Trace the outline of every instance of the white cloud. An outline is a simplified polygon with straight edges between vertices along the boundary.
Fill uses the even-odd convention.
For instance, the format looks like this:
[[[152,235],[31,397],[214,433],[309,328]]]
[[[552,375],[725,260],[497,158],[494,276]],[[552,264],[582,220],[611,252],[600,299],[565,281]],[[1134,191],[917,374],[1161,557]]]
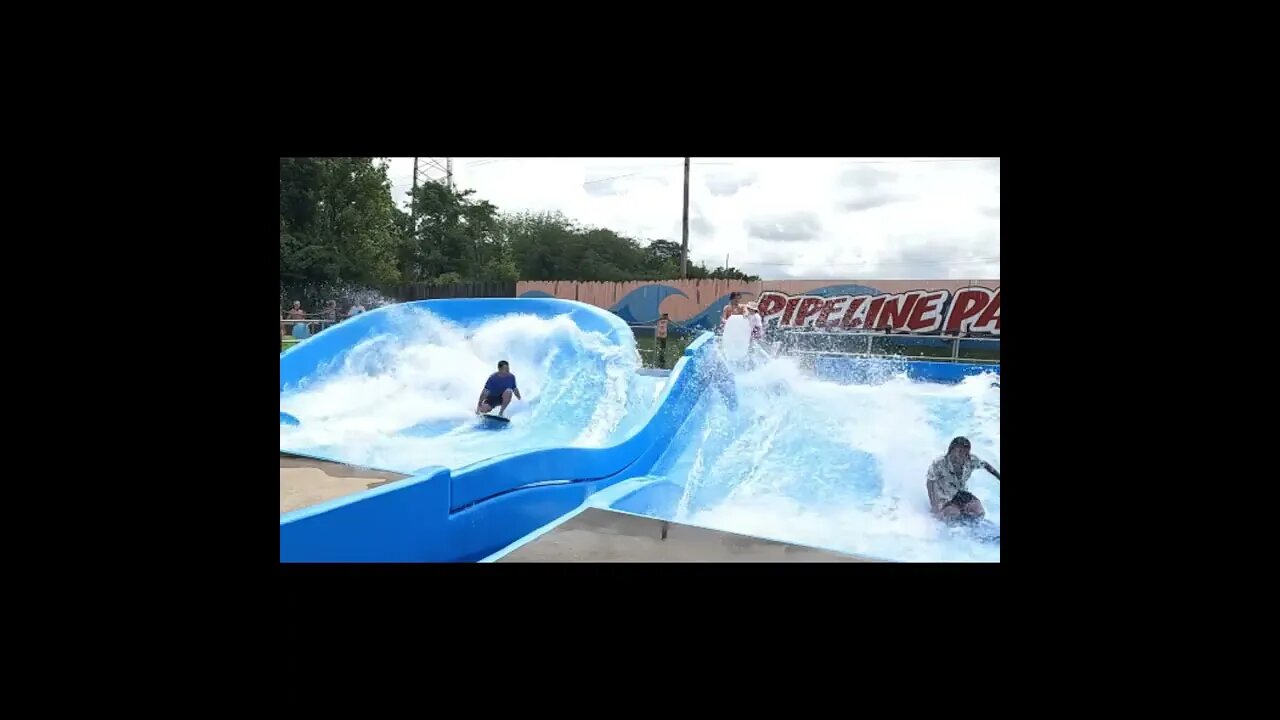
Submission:
[[[998,278],[1000,237],[999,159],[921,158],[693,158],[690,182],[690,258],[716,268],[728,253],[730,264],[766,278],[852,278],[879,279]],[[609,228],[636,238],[680,240],[683,181],[683,158],[453,158],[454,182],[458,188],[470,188],[503,210],[558,210],[581,223]],[[405,206],[412,181],[412,158],[392,158],[389,171],[395,197]]]

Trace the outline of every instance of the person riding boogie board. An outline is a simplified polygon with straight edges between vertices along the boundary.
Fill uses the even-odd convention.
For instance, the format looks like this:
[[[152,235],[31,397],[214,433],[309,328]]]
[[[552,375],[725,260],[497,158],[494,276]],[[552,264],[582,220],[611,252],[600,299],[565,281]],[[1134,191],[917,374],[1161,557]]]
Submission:
[[[475,414],[487,414],[494,408],[500,406],[499,416],[503,416],[513,396],[518,399],[522,399],[515,377],[509,370],[509,363],[505,360],[498,362],[498,372],[491,374],[481,392]]]

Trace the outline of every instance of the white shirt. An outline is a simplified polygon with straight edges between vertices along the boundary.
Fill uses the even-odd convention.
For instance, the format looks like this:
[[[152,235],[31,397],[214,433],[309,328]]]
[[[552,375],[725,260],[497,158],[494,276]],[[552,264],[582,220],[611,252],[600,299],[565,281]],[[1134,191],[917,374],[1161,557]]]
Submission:
[[[961,467],[953,466],[947,454],[935,460],[928,469],[926,484],[931,500],[936,497],[940,504],[948,502],[959,492],[967,489],[967,483],[973,471],[983,467],[984,462],[975,455],[970,454],[967,462]]]

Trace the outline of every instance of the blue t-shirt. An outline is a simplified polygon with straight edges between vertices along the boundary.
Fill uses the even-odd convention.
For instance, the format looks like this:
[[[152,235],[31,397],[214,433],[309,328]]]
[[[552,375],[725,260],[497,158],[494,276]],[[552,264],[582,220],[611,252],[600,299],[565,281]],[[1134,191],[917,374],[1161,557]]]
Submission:
[[[505,377],[497,373],[493,373],[486,382],[485,389],[488,394],[500,396],[505,390],[510,389],[514,390],[517,388],[515,375],[508,373]]]

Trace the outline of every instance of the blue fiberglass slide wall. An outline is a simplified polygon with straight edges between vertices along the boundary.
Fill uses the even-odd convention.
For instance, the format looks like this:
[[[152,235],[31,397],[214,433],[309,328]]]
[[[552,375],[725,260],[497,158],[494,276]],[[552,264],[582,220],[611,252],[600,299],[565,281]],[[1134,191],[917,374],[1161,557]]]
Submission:
[[[699,369],[707,357],[709,333],[691,344],[673,370],[654,407],[642,425],[627,438],[607,447],[542,449],[480,461],[455,473],[443,468],[425,468],[411,478],[281,516],[281,561],[320,562],[375,561],[466,561],[479,559],[580,505],[592,491],[632,474],[625,471],[635,464],[651,463],[663,450],[702,389]],[[631,329],[617,316],[587,304],[549,298],[485,299],[422,300],[415,304],[456,322],[470,323],[498,315],[518,313],[549,317],[566,314],[582,328],[633,343]],[[395,330],[389,307],[358,316],[323,332],[281,355],[281,392],[337,367],[347,349],[375,334]]]
[[[650,457],[646,463],[636,462],[626,473],[627,477],[594,495],[562,517],[529,533],[481,561],[492,562],[527,544],[589,507],[597,507],[649,517],[671,519],[671,513],[687,490],[684,481],[678,477],[674,480],[654,468],[668,465],[666,460]],[[814,374],[820,379],[835,383],[874,384],[905,375],[916,382],[956,384],[971,376],[1000,373],[999,364],[967,363],[909,360],[897,357],[862,357],[822,355],[814,365]],[[692,443],[700,445],[699,456],[702,462],[713,462],[718,452],[704,432],[711,403],[697,403],[680,421],[681,425],[666,449],[669,457],[682,455]]]
[[[525,314],[545,318],[567,315],[583,330],[600,333],[619,342],[634,337],[630,327],[615,314],[588,304],[551,298],[474,298],[429,300],[386,306],[355,316],[325,330],[285,351],[280,357],[280,388],[282,392],[323,377],[331,369],[338,369],[347,353],[362,341],[382,333],[398,332],[397,318],[407,308],[421,308],[450,321],[463,325],[477,325],[489,319],[511,314]]]
[[[452,472],[444,468],[424,468],[405,480],[281,516],[280,557],[282,562],[477,561],[583,506],[592,493],[626,479],[644,475],[684,426],[709,381],[711,334],[705,334],[687,348],[645,421],[628,438],[602,448],[553,448],[491,458]],[[579,327],[630,342],[632,331],[620,318],[593,306],[551,298],[434,300],[411,303],[454,321],[467,324],[502,315],[518,313],[549,317],[568,313]],[[285,352],[281,358],[281,392],[340,367],[343,355],[358,343],[379,333],[396,331],[393,308],[381,308],[332,327]],[[905,369],[913,379],[954,382],[966,375],[999,370],[998,366],[926,362],[903,362],[824,357],[816,368],[820,376],[848,378],[852,374]],[[663,491],[656,485],[647,494]]]

